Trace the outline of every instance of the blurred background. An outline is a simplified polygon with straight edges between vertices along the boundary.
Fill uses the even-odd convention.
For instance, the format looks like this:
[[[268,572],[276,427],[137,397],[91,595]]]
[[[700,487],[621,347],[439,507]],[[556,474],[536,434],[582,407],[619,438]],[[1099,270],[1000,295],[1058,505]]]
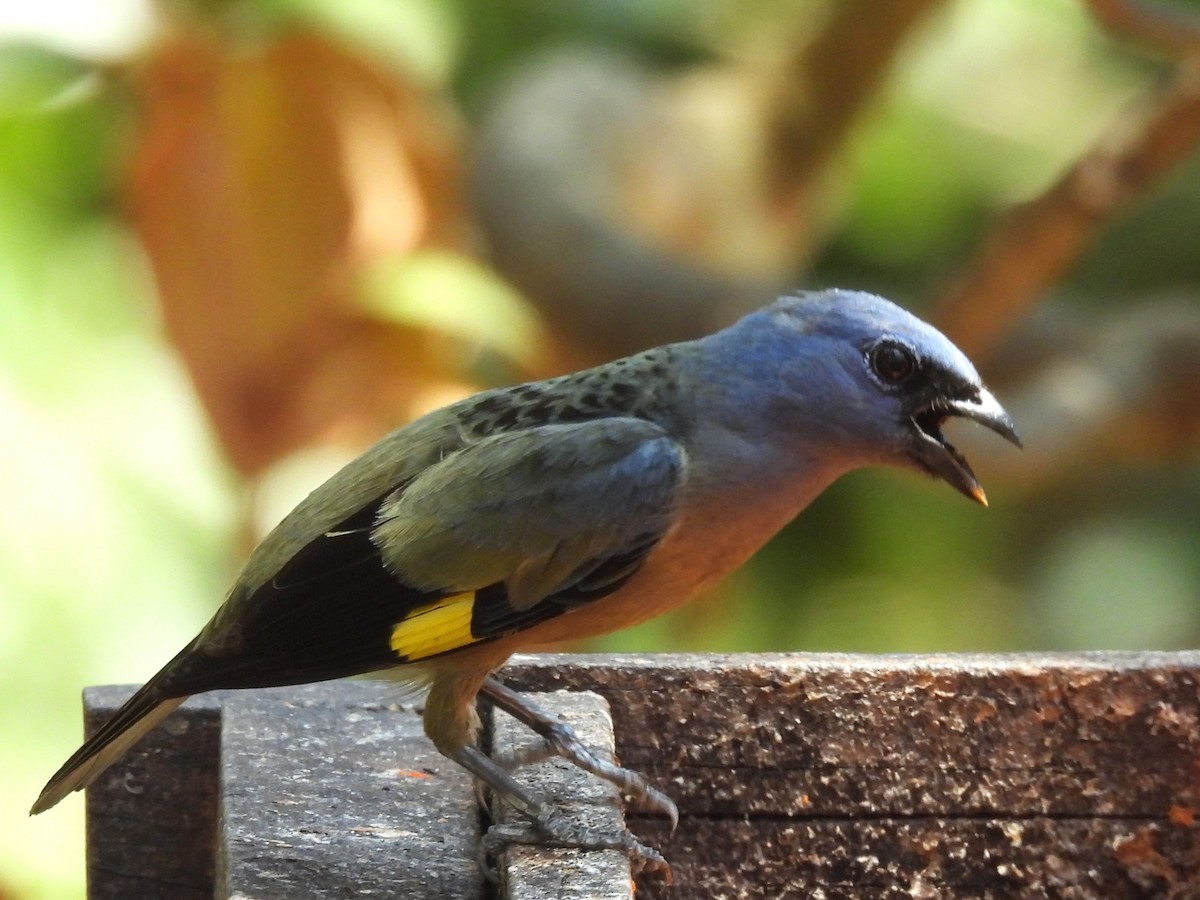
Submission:
[[[83,895],[82,799],[31,820],[24,815],[45,780],[78,742],[81,686],[144,681],[208,620],[253,542],[311,488],[374,439],[414,416],[480,388],[546,376],[719,327],[789,287],[858,287],[883,293],[939,324],[964,347],[1021,425],[1027,451],[951,425],[990,494],[987,511],[916,475],[876,470],[844,478],[722,588],[672,615],[583,649],[947,651],[1193,647],[1200,643],[1200,205],[1199,2],[1132,8],[1114,0],[808,0],[343,0],[43,0],[0,7],[0,730],[0,898]]]

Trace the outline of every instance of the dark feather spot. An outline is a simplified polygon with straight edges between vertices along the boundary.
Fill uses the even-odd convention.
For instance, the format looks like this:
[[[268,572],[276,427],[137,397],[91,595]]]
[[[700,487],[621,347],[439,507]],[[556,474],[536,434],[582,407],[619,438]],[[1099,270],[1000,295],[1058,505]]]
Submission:
[[[556,421],[566,423],[574,423],[588,420],[594,418],[593,414],[577,407],[565,406],[559,412]]]
[[[488,415],[499,412],[505,404],[505,399],[503,395],[493,394],[475,402],[472,408],[472,412]]]
[[[517,424],[520,414],[519,408],[514,406],[508,409],[494,420],[492,424],[494,429],[499,430],[504,430],[509,429]]]
[[[609,391],[617,400],[626,402],[631,400],[637,396],[640,392],[638,387],[632,384],[624,382],[615,382],[609,386]]]
[[[553,401],[547,399],[543,399],[538,402],[526,408],[524,418],[526,422],[539,425],[552,421],[555,417],[554,413],[555,409],[555,405]]]

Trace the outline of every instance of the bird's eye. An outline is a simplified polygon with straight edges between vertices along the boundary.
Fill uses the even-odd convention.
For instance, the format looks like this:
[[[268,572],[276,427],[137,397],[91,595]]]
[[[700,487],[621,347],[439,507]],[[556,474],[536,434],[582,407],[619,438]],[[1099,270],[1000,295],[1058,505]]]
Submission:
[[[917,368],[917,361],[913,352],[909,348],[894,342],[886,341],[878,344],[870,351],[869,360],[872,370],[879,378],[888,383],[899,384],[911,377]]]

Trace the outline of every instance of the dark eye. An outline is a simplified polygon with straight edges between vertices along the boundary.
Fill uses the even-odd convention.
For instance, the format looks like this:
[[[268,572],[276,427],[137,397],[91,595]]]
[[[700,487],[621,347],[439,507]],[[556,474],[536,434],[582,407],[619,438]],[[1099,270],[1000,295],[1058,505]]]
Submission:
[[[873,372],[883,381],[894,384],[899,384],[911,377],[917,368],[917,361],[912,351],[901,344],[887,341],[878,344],[870,351],[869,360]]]

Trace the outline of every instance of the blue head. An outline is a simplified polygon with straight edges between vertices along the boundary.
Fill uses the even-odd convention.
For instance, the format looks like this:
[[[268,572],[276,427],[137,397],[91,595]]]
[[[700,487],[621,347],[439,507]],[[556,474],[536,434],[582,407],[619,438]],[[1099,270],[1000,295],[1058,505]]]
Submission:
[[[770,397],[768,409],[759,411],[777,436],[838,457],[848,468],[880,462],[914,468],[942,479],[972,499],[986,503],[984,493],[966,460],[944,437],[940,428],[949,417],[971,418],[1020,445],[1011,419],[984,385],[968,358],[937,330],[884,298],[860,292],[833,290],[787,296],[742,320],[726,333],[735,339],[727,347],[741,358],[728,366],[753,375],[759,395]],[[762,378],[776,377],[775,390],[763,391]]]

